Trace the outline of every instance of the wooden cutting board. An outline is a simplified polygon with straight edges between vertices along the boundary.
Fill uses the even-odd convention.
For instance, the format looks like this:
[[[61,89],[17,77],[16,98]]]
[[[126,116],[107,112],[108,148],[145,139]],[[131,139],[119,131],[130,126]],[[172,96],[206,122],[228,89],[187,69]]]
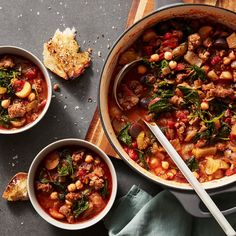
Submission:
[[[107,154],[112,157],[119,158],[118,154],[115,151],[112,147],[107,139],[102,127],[101,122],[99,116],[98,107],[95,112],[92,120],[90,125],[85,139],[93,143],[101,148]],[[154,0],[133,0],[132,3],[131,8],[129,12],[126,26],[127,28],[147,14],[154,10],[155,4],[154,5]],[[236,1],[232,0],[183,0],[184,3],[193,3],[197,4],[198,3],[212,5],[221,7],[234,11],[236,11]]]

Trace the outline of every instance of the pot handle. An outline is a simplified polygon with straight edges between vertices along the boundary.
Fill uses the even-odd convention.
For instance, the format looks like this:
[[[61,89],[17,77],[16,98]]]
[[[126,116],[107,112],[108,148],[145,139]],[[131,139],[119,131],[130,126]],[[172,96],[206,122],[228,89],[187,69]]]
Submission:
[[[165,0],[155,0],[155,9],[157,10],[161,10],[165,8],[171,7],[173,6],[184,5],[184,3],[180,0],[171,0],[167,1],[169,2],[167,5]]]
[[[211,217],[211,214],[194,191],[183,191],[175,189],[169,189],[169,190],[178,200],[182,205],[187,212],[196,217],[204,218]],[[208,193],[216,204],[217,204],[220,209],[225,209],[220,211],[225,215],[231,214],[236,212],[236,206],[226,209],[224,207],[223,203],[228,203],[226,194],[227,195],[231,194],[236,191],[236,184],[231,184],[233,185],[229,185],[224,188],[220,188],[212,190],[207,191]]]

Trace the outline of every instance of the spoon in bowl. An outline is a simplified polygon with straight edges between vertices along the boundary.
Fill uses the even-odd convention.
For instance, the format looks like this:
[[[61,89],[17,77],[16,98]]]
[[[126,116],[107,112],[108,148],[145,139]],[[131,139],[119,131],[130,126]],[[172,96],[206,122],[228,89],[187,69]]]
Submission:
[[[113,93],[115,100],[116,103],[121,110],[125,110],[124,109],[120,104],[117,96],[117,91],[120,84],[122,80],[128,71],[129,71],[134,67],[140,64],[144,60],[142,59],[138,59],[136,60],[135,60],[131,62],[130,63],[125,65],[119,72],[115,78],[113,86]]]

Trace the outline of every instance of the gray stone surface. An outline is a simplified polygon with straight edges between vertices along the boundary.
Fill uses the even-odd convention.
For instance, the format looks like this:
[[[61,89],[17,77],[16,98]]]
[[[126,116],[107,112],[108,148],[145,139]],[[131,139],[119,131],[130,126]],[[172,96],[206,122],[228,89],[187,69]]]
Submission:
[[[53,92],[53,98],[48,112],[38,125],[30,130],[21,134],[13,135],[0,135],[0,193],[2,193],[6,184],[13,175],[20,171],[27,171],[33,158],[46,145],[56,140],[69,137],[84,138],[97,105],[97,92],[100,72],[105,58],[109,50],[109,48],[124,29],[129,9],[131,4],[131,0],[63,0],[59,1],[53,0],[0,0],[0,30],[1,34],[0,41],[0,45],[14,45],[22,47],[32,52],[42,60],[42,53],[43,43],[49,39],[58,27],[62,30],[66,27],[75,27],[78,32],[77,38],[81,45],[81,49],[93,48],[93,61],[92,65],[81,78],[74,81],[64,81],[50,72],[53,84],[58,83],[61,88],[61,92]],[[60,235],[101,235],[103,236],[107,234],[102,222],[88,229],[75,232],[71,232],[58,229],[50,225],[42,219],[35,211],[29,202],[8,203],[0,197],[0,236],[18,236],[25,235],[29,236]],[[144,180],[121,162],[115,160],[114,163],[118,174],[119,184],[119,188],[118,195],[120,196],[126,193],[132,184],[138,184],[142,187],[154,193],[161,188]],[[101,52],[101,57],[97,56],[99,51]]]

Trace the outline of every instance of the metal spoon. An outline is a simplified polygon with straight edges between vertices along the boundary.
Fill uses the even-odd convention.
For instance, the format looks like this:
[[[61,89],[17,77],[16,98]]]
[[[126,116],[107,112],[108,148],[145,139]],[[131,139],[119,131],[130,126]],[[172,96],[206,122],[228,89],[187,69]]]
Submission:
[[[235,236],[236,234],[235,230],[234,230],[225,217],[219,209],[205,190],[190,170],[186,164],[160,129],[156,124],[157,123],[151,123],[151,124],[143,120],[144,122],[152,132],[163,147],[169,155],[179,169],[188,181],[207,208],[226,234],[226,235],[231,236]]]
[[[119,72],[116,77],[114,81],[113,88],[113,93],[115,100],[116,103],[121,110],[125,110],[124,109],[120,104],[117,97],[117,93],[118,87],[120,84],[126,73],[131,70],[134,66],[136,66],[141,63],[143,59],[138,59],[134,61],[133,61],[128,64],[125,65]]]

